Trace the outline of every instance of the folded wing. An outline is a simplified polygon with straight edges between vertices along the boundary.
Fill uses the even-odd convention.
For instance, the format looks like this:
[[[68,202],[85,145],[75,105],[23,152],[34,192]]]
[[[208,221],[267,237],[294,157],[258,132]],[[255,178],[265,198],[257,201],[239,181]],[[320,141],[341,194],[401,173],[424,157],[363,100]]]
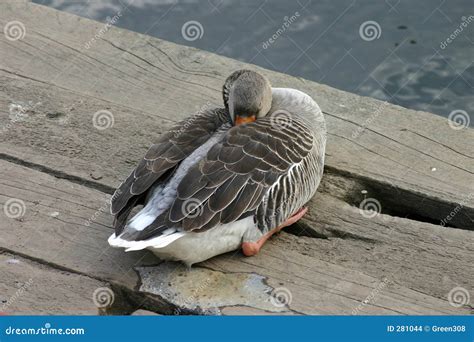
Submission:
[[[282,223],[297,206],[305,203],[305,195],[300,193],[300,199],[295,192],[302,189],[297,189],[292,186],[295,169],[300,167],[310,169],[310,162],[319,162],[314,160],[313,141],[314,137],[306,126],[295,118],[290,125],[283,127],[274,124],[271,117],[264,117],[253,123],[236,126],[229,130],[222,142],[218,143],[211,148],[204,159],[190,169],[177,187],[177,197],[169,209],[157,218],[154,223],[140,232],[136,240],[145,240],[158,235],[171,226],[181,231],[202,231],[249,216],[254,215],[259,228],[264,232]],[[300,179],[303,187],[313,181]],[[281,204],[284,208],[279,210]]]
[[[152,145],[138,165],[127,178],[118,188],[112,198],[111,205],[111,213],[117,216],[114,223],[115,231],[117,236],[123,231],[127,218],[134,206],[143,202],[151,186],[163,179],[183,160],[204,143],[215,133],[217,129],[230,120],[226,109],[210,109],[197,114],[176,124],[166,133],[161,136],[156,144]]]

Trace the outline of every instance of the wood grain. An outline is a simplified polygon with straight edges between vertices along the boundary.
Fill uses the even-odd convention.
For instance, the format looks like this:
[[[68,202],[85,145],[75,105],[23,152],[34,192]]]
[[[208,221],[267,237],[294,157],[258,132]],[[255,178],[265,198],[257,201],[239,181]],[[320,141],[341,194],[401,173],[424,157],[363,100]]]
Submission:
[[[105,288],[106,284],[87,277],[62,271],[16,256],[8,254],[0,254],[0,276],[2,280],[0,284],[0,313],[8,315],[93,315],[98,314],[98,308],[94,303],[93,296],[95,289]]]
[[[449,291],[460,286],[472,293],[474,254],[474,134],[472,129],[453,130],[443,118],[347,93],[327,86],[246,64],[221,56],[113,27],[93,41],[103,24],[31,3],[9,1],[0,3],[0,25],[16,19],[26,26],[26,36],[22,40],[10,41],[0,34],[0,201],[4,206],[9,199],[21,199],[25,204],[25,215],[19,219],[0,219],[0,250],[23,259],[41,274],[51,274],[54,279],[49,283],[43,275],[45,287],[70,279],[86,279],[79,289],[65,285],[59,292],[78,301],[100,284],[111,284],[119,299],[112,313],[130,313],[140,308],[166,314],[468,314],[474,312],[470,303],[459,308],[448,304]],[[221,106],[221,88],[226,75],[239,68],[249,68],[265,73],[274,86],[297,88],[310,94],[320,105],[326,117],[329,132],[326,172],[317,196],[309,203],[310,214],[299,224],[271,239],[259,256],[245,259],[239,251],[212,259],[189,270],[162,263],[149,253],[127,253],[109,248],[106,241],[111,232],[107,196],[126,177],[154,140],[173,123],[204,107]],[[102,131],[93,124],[94,113],[104,110],[111,113],[114,125]],[[357,208],[366,199],[378,200],[381,213],[370,218]],[[282,306],[269,305],[276,289],[290,292],[291,301]],[[38,305],[36,313],[64,312],[57,308]],[[453,214],[445,229],[438,222]],[[0,280],[1,286],[12,292],[12,284]],[[246,293],[239,292],[245,282],[251,284]],[[23,275],[9,271],[8,275],[19,279]]]
[[[311,211],[318,211],[307,218],[307,222],[314,222],[328,238],[313,238],[282,233],[270,241],[258,257],[246,258],[238,251],[214,258],[188,270],[180,265],[167,263],[156,265],[158,261],[148,253],[138,252],[127,253],[107,246],[107,237],[112,233],[111,222],[105,195],[98,191],[54,177],[45,173],[4,161],[0,161],[1,171],[0,201],[5,207],[7,199],[16,198],[25,202],[24,216],[18,219],[10,218],[0,222],[1,239],[0,248],[11,253],[28,256],[56,268],[109,282],[138,295],[150,294],[161,296],[161,300],[146,309],[163,312],[225,313],[230,303],[244,314],[252,311],[309,314],[349,314],[353,313],[390,314],[467,314],[470,308],[456,308],[449,306],[446,295],[455,284],[469,287],[473,282],[472,276],[468,271],[474,260],[472,250],[474,239],[466,240],[465,231],[445,229],[428,224],[390,217],[394,221],[389,227],[383,216],[367,220],[352,207],[326,195],[317,196]],[[292,302],[283,308],[269,305],[272,291],[283,288],[291,294]],[[359,304],[375,293],[375,299],[367,304]],[[240,298],[242,288],[247,288],[246,296]],[[144,271],[153,273],[151,277],[143,277]],[[413,234],[418,238],[418,243],[413,243]],[[338,231],[337,236],[331,236],[329,232]],[[203,303],[198,309],[194,302]],[[181,297],[174,295],[177,290]],[[257,298],[249,302],[248,298]]]
[[[205,106],[222,105],[220,93],[223,81],[231,71],[245,67],[260,71],[267,75],[274,86],[296,88],[311,94],[320,105],[327,119],[329,132],[327,166],[356,178],[367,179],[380,191],[388,187],[398,189],[403,196],[390,203],[420,216],[440,221],[461,203],[463,207],[450,223],[457,227],[474,230],[474,132],[471,128],[455,131],[450,128],[446,119],[427,113],[407,109],[372,99],[351,94],[299,78],[266,70],[210,53],[178,45],[151,37],[112,27],[86,50],[85,46],[104,24],[32,4],[2,3],[1,24],[13,17],[23,22],[28,32],[24,39],[11,42],[0,36],[2,91],[2,120],[8,117],[7,107],[13,100],[38,104],[28,120],[15,124],[2,134],[2,153],[29,160],[31,155],[41,156],[37,162],[62,171],[68,164],[68,173],[90,180],[97,177],[110,186],[116,186],[156,137],[174,121],[181,119]],[[112,113],[115,121],[112,128],[100,132],[92,126],[93,113],[105,109]],[[434,205],[419,205],[423,199]],[[58,20],[49,20],[54,15]],[[57,153],[65,158],[56,158]]]

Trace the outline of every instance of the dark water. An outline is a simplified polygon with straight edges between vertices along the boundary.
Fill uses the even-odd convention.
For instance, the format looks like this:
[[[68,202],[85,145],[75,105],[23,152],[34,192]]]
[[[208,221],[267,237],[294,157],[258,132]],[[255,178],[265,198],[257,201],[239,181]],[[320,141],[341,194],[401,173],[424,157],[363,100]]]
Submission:
[[[188,1],[154,0],[91,1],[35,0],[35,2],[96,20],[105,22],[121,11],[121,15],[115,25],[182,44],[188,45],[318,82],[351,92],[384,100],[410,108],[436,113],[446,117],[453,111],[464,111],[464,121],[474,122],[474,0],[435,0],[307,1],[252,1],[220,0]],[[192,22],[187,35],[182,32],[183,24]],[[367,31],[360,32],[361,25],[369,21]]]

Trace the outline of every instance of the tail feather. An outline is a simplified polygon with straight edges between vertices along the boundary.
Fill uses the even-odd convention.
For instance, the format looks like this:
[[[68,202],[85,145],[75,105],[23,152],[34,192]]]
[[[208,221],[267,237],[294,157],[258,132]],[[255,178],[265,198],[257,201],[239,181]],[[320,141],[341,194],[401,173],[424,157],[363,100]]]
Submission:
[[[171,227],[176,226],[176,224],[168,220],[169,211],[167,211],[160,215],[150,224],[144,229],[138,232],[139,233],[136,237],[136,240],[146,240],[163,233],[166,230]]]
[[[135,196],[131,198],[127,204],[115,217],[113,225],[114,225],[115,233],[117,236],[121,234],[123,232],[127,222],[127,220],[130,214],[134,207],[140,204],[143,200],[143,196]]]
[[[109,244],[114,247],[119,247],[126,248],[126,251],[131,251],[144,249],[148,247],[161,248],[166,246],[177,239],[186,234],[178,230],[177,224],[169,221],[169,209],[165,209],[167,205],[165,196],[163,198],[163,187],[159,185],[147,193],[137,196],[132,197],[127,204],[116,216],[114,223],[115,232],[108,240]],[[128,219],[134,207],[140,204],[144,204],[144,206],[133,218]]]
[[[126,251],[135,251],[145,249],[149,247],[157,248],[161,248],[165,247],[174,241],[180,238],[187,233],[177,231],[173,229],[168,229],[168,233],[158,236],[148,240],[136,241],[125,240],[120,237],[113,234],[109,237],[108,242],[112,247],[117,247],[126,248]]]

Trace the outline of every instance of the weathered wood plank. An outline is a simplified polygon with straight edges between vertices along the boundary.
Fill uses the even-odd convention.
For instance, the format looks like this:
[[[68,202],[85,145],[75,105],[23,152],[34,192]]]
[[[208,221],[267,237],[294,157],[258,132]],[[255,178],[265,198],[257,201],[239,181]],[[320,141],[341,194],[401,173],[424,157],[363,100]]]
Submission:
[[[163,313],[282,314],[397,314],[466,314],[473,311],[469,305],[459,308],[449,305],[446,294],[457,285],[471,291],[474,236],[474,189],[473,130],[452,131],[444,119],[350,94],[311,82],[251,66],[223,57],[115,28],[109,30],[88,49],[83,46],[102,28],[102,24],[37,5],[11,2],[0,4],[0,24],[19,19],[28,30],[24,40],[10,41],[0,34],[0,117],[1,121],[0,148],[0,203],[16,197],[25,201],[26,211],[21,220],[10,219],[0,222],[0,249],[40,261],[56,268],[110,282],[117,292],[125,291],[132,304]],[[244,66],[264,72],[275,86],[298,88],[312,95],[320,104],[326,115],[329,131],[327,170],[319,194],[310,204],[310,213],[299,227],[290,228],[294,235],[283,233],[272,239],[259,257],[245,258],[238,252],[215,258],[190,270],[168,263],[160,263],[148,253],[126,253],[108,248],[106,240],[111,232],[105,194],[97,189],[109,192],[126,176],[154,139],[173,122],[200,108],[221,104],[220,87],[228,73]],[[368,219],[356,209],[365,197],[377,198],[385,214]],[[99,110],[106,110],[113,114],[114,126],[104,130],[95,129],[92,115]],[[467,230],[447,229],[431,224],[394,217],[399,216],[434,222],[441,220],[452,212],[456,213],[449,224]],[[272,294],[276,289],[292,296],[291,302],[281,306],[272,304]]]
[[[96,290],[106,287],[105,283],[87,277],[58,270],[20,257],[7,254],[0,254],[0,313],[8,315],[93,315],[98,314],[98,308],[94,302],[93,295]]]
[[[259,256],[244,258],[239,251],[218,257],[188,270],[177,264],[169,263],[156,264],[156,258],[144,259],[145,253],[124,253],[110,248],[105,240],[112,231],[110,225],[111,217],[104,210],[104,194],[45,173],[0,160],[1,179],[0,202],[4,207],[8,199],[15,197],[25,202],[24,216],[19,219],[11,218],[0,222],[0,249],[27,255],[63,269],[87,275],[125,288],[132,293],[157,295],[161,300],[153,310],[168,313],[237,313],[248,314],[272,312],[282,313],[323,314],[363,313],[384,314],[469,314],[469,307],[455,308],[449,305],[446,295],[455,284],[469,287],[473,279],[468,270],[473,261],[472,240],[466,240],[465,231],[444,229],[429,224],[394,218],[397,224],[392,233],[387,234],[384,218],[364,219],[353,208],[323,194],[311,208],[318,211],[308,218],[329,238],[322,239],[299,237],[284,233],[271,240]],[[271,299],[276,290],[290,293],[292,299],[289,305],[273,305]],[[433,264],[441,276],[449,277],[448,281],[427,285],[426,280],[439,281],[433,274]],[[372,294],[374,300],[365,305],[359,304]],[[331,236],[330,231],[340,231],[339,237]],[[413,235],[420,240],[419,244],[412,243]],[[136,273],[140,274],[140,285]]]
[[[0,198],[4,206],[9,198],[17,198],[22,200],[24,204],[20,203],[26,214],[19,219],[3,219],[1,225],[1,233],[0,243],[3,248],[44,260],[49,264],[53,264],[101,279],[119,282],[125,286],[132,288],[137,284],[138,278],[132,267],[145,257],[144,253],[126,254],[113,248],[105,248],[107,239],[110,234],[108,211],[108,198],[106,194],[35,171],[2,161],[1,162]],[[3,209],[8,212],[8,207]]]
[[[0,19],[2,25],[13,17],[23,22],[28,32],[24,39],[12,42],[0,37],[2,92],[0,103],[2,119],[8,120],[7,107],[15,101],[38,104],[27,120],[13,124],[4,132],[1,153],[34,162],[93,181],[101,177],[100,182],[112,187],[127,175],[132,164],[141,157],[148,146],[173,121],[179,119],[200,108],[221,102],[220,89],[224,78],[234,69],[250,67],[265,73],[275,86],[295,87],[312,95],[320,104],[328,120],[329,136],[327,162],[328,168],[369,184],[394,210],[433,220],[442,220],[458,206],[460,212],[451,219],[450,225],[467,229],[474,229],[474,132],[471,128],[453,132],[445,119],[430,114],[406,109],[350,94],[322,85],[244,64],[227,58],[112,27],[87,50],[83,46],[102,28],[102,24],[33,4],[11,4],[2,4]],[[103,109],[109,110],[116,120],[113,127],[103,131],[96,130],[92,125],[92,114]],[[345,197],[353,198],[355,194],[346,188]],[[58,20],[48,20],[53,14]]]

